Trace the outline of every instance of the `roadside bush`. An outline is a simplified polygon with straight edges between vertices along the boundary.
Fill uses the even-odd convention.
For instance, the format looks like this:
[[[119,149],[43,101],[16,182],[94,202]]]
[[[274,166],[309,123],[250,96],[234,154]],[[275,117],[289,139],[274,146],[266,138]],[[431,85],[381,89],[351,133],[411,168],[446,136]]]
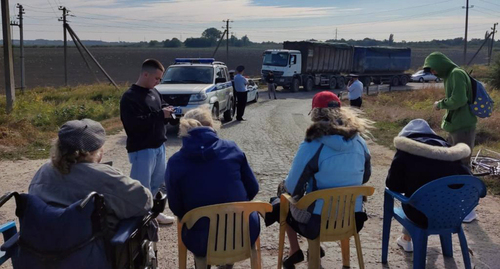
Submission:
[[[492,86],[498,90],[500,90],[500,55],[497,55],[497,56],[491,67],[490,73],[490,77],[491,81],[490,80],[491,86]]]

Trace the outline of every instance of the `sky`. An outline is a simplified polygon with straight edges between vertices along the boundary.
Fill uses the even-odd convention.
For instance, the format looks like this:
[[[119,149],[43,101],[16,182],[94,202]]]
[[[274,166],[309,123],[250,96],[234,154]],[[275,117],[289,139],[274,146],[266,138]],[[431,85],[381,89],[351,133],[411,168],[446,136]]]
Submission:
[[[21,0],[25,10],[24,21],[24,39],[28,40],[39,39],[62,40],[62,23],[58,21],[62,13],[58,8],[64,6],[70,10],[69,24],[82,40],[123,41],[131,42],[170,39],[176,37],[183,41],[190,37],[199,37],[206,28],[214,27],[224,31],[224,20],[230,19],[230,33],[240,38],[245,35],[253,42],[272,41],[279,42],[312,39],[324,41],[330,39],[362,39],[366,37],[380,40],[388,38],[392,32],[395,41],[427,41],[435,39],[448,39],[464,36],[466,0],[423,0],[417,1],[397,0],[206,0]],[[485,34],[495,23],[500,21],[500,0],[470,0],[468,38],[484,38]],[[12,20],[16,20],[18,10],[15,1],[10,0],[10,13]],[[13,39],[19,39],[19,29],[13,26]]]

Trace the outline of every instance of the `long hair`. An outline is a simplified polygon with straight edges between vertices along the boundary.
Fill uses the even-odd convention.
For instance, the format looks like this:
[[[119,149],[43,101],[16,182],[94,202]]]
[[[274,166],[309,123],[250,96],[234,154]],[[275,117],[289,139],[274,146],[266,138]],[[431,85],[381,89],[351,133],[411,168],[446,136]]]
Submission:
[[[100,149],[90,152],[82,150],[76,150],[66,147],[57,139],[53,143],[51,149],[50,155],[52,164],[61,174],[69,174],[71,170],[72,165],[83,162],[99,162],[95,160],[99,160],[102,155],[98,153],[102,150]]]
[[[180,119],[179,133],[179,137],[185,137],[189,136],[189,131],[196,127],[200,127],[204,126],[213,128],[216,132],[220,127],[220,122],[216,121],[212,118],[211,112],[209,109],[208,105],[204,105],[189,111]]]
[[[363,117],[363,112],[358,109],[347,107],[342,107],[340,108],[314,108],[311,112],[311,119],[314,123],[319,122],[327,122],[335,128],[348,128],[353,129],[365,138],[372,139],[373,137],[370,132],[373,127],[374,121],[372,121]]]

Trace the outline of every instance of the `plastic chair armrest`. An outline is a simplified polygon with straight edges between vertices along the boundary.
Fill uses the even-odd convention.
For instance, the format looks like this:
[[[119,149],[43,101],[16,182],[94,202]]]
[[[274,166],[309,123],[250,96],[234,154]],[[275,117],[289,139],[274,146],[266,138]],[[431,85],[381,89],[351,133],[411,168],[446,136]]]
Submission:
[[[396,192],[389,190],[391,189],[386,188],[385,191],[387,193],[396,199],[406,204],[409,203],[409,198],[404,196],[403,194]]]
[[[139,227],[142,223],[142,217],[133,217],[135,218],[131,218],[123,220],[118,224],[118,228],[111,240],[111,244],[114,245],[118,245],[126,243],[127,241],[131,236]]]

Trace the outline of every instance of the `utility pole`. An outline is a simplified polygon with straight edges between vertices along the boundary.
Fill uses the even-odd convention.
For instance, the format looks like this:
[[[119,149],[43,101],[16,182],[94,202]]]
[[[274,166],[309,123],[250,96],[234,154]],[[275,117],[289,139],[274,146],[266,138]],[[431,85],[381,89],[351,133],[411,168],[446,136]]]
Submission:
[[[495,23],[493,27],[494,28],[491,28],[493,32],[492,33],[492,37],[491,41],[490,45],[491,43],[488,53],[488,66],[489,66],[491,61],[493,48],[494,44],[494,39],[496,31],[496,27],[498,24],[499,23]]]
[[[230,30],[229,24],[230,22],[234,22],[229,19],[226,20],[224,20],[222,21],[226,23],[226,28],[225,26],[226,32],[226,64],[228,64],[229,58],[229,28]]]
[[[10,27],[10,23],[9,4],[8,0],[1,0],[2,21],[3,35],[4,66],[5,78],[6,107],[6,112],[10,113],[12,110],[15,98],[14,74],[13,71],[13,60],[12,45]]]
[[[18,26],[20,31],[20,58],[21,74],[21,90],[24,94],[25,86],[25,65],[24,58],[23,31],[23,14],[25,14],[23,6],[18,3],[16,6],[19,10],[18,16],[19,22],[11,22],[11,25],[16,26]]]
[[[464,66],[467,62],[466,61],[467,55],[466,57],[467,51],[467,44],[468,26],[468,18],[469,8],[473,8],[475,6],[469,6],[469,0],[466,0],[466,6],[464,7],[465,6],[461,7],[466,9],[465,30],[464,45],[463,62]]]
[[[64,49],[64,78],[65,86],[69,85],[68,84],[67,71],[67,17],[70,11],[65,8],[67,7],[60,6],[59,9],[60,10],[63,12],[62,16],[63,17],[59,19],[59,21],[63,21],[63,31]]]
[[[337,29],[336,27],[335,34],[335,40],[337,41],[338,40],[337,37]]]

